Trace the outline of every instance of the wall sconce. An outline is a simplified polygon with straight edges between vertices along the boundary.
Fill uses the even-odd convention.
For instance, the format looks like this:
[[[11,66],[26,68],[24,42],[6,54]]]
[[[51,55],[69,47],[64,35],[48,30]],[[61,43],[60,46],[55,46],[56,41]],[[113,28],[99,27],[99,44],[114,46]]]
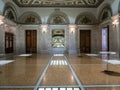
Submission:
[[[113,21],[112,24],[113,30],[116,30],[117,25],[118,27],[119,21],[117,19]]]
[[[115,30],[119,23],[119,18],[120,18],[119,14],[113,16],[111,17],[112,21],[112,25],[114,31]]]
[[[114,20],[112,23],[113,27],[116,27],[119,23],[119,21],[118,20]]]
[[[46,23],[45,25],[41,25],[41,27],[42,33],[46,33],[48,28],[48,25]]]
[[[68,26],[70,33],[75,33],[76,27],[76,25],[70,25]]]
[[[4,24],[3,19],[4,21],[4,18],[1,14],[0,17],[0,25]]]

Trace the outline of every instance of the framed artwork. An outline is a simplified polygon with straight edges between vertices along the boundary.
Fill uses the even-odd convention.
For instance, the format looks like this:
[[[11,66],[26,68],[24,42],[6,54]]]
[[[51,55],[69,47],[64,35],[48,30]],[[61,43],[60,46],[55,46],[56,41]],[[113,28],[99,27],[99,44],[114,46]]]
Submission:
[[[55,48],[62,48],[66,45],[64,45],[65,39],[65,35],[64,37],[65,33],[64,35],[64,30],[52,30],[52,47]]]

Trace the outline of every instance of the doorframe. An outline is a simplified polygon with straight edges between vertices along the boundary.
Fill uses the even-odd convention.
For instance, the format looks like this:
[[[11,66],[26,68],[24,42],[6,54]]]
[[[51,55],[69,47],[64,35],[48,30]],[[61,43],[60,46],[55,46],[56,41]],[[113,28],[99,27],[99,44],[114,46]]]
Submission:
[[[67,42],[66,37],[66,30],[63,28],[51,28],[50,33],[50,39],[51,37],[50,42],[50,47],[52,52],[49,53],[56,54],[64,54],[66,49],[66,40]],[[63,30],[64,32],[64,47],[58,47],[56,48],[52,47],[52,34],[53,30]]]
[[[107,28],[107,51],[109,51],[109,41],[110,43],[109,38],[109,31],[110,33],[109,29],[109,25],[107,25],[107,26],[102,28],[102,30],[105,28]],[[103,48],[102,47],[102,49],[103,49]]]
[[[92,47],[91,49],[92,45],[92,41],[91,32],[92,31],[91,28],[79,28],[78,31],[78,53],[81,53],[80,46],[80,31],[83,30],[89,30],[90,32],[90,53],[92,51]]]
[[[37,30],[33,29],[26,29],[25,32],[25,53],[27,53],[27,37],[26,32],[29,31],[36,31],[36,54],[37,52]],[[30,53],[31,53],[31,52],[30,51]]]
[[[14,33],[10,32],[5,32],[5,51],[6,54],[10,53],[14,53],[14,48],[15,44],[14,46],[14,40],[15,36]],[[8,35],[9,34],[11,36],[8,40],[7,38],[8,41],[9,39],[8,43],[8,46],[12,45],[11,50],[12,48],[11,52],[7,51],[6,50],[7,49],[6,46],[7,44],[6,43],[6,35]],[[12,36],[12,40],[11,39],[10,39]],[[12,42],[11,44],[11,40]]]

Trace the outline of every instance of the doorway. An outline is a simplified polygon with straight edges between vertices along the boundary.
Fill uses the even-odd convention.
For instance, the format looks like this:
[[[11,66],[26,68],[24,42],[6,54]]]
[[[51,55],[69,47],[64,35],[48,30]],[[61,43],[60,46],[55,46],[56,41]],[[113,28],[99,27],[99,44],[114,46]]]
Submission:
[[[36,30],[26,30],[26,53],[37,53],[37,34]]]
[[[80,35],[79,33],[80,37],[80,53],[90,53],[91,51],[91,31],[89,30],[80,30]]]
[[[109,51],[109,26],[102,28],[102,51]]]
[[[14,34],[13,33],[5,32],[5,53],[13,53],[14,49]]]
[[[65,31],[62,29],[54,29],[56,30],[52,30],[52,53],[55,54],[63,54],[65,51]]]

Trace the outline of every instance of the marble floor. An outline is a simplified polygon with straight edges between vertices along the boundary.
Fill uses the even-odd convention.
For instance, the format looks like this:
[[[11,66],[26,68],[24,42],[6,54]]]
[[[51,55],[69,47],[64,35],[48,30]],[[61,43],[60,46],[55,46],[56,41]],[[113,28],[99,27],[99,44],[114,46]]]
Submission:
[[[109,57],[104,55],[103,56],[99,55],[88,55],[82,54],[82,56],[72,55],[64,55],[60,54],[52,55],[48,55],[34,54],[32,55],[19,55],[8,57],[7,56],[0,58],[0,61],[7,61],[12,60],[14,61],[3,65],[1,63],[0,66],[0,90],[120,90],[120,65],[118,64],[111,64],[104,61],[110,59],[114,60],[118,60],[120,59],[115,56],[110,55]],[[104,72],[104,70],[110,70],[110,72]]]

